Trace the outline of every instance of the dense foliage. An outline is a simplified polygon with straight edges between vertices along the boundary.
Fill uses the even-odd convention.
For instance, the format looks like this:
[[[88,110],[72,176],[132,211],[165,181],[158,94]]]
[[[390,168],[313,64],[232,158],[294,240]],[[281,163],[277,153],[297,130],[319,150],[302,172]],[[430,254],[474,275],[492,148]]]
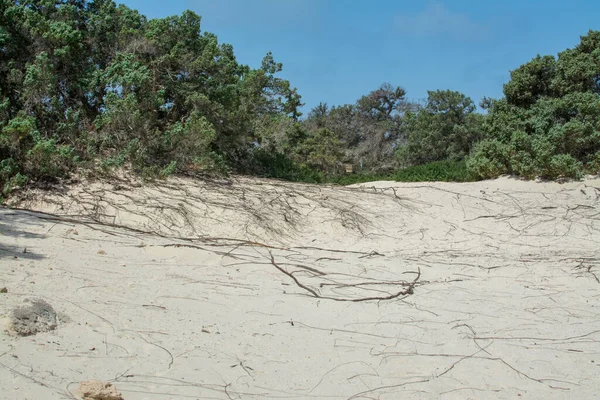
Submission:
[[[497,100],[488,101],[489,113],[483,126],[484,139],[475,146],[468,162],[469,169],[482,178],[493,177],[505,172],[530,178],[537,176],[549,178],[566,177],[577,177],[586,172],[598,173],[600,169],[600,31],[590,31],[587,36],[582,37],[580,44],[559,54],[557,58],[551,56],[537,57],[512,72],[510,81],[504,87],[505,98]]]
[[[410,182],[430,182],[434,181],[443,182],[466,182],[475,180],[475,177],[467,169],[465,161],[457,161],[445,160],[443,161],[436,161],[425,164],[412,166],[395,171],[382,174],[367,173],[352,175],[339,175],[323,181],[344,185],[385,180],[387,181]]]
[[[283,68],[268,52],[257,70],[237,62],[231,45],[220,43],[214,34],[201,31],[201,17],[190,11],[171,17],[149,20],[133,10],[109,0],[0,0],[0,188],[5,193],[30,181],[55,179],[83,166],[97,170],[126,165],[146,176],[163,176],[173,173],[226,173],[231,171],[300,181],[349,183],[379,177],[407,180],[463,180],[493,177],[506,173],[530,177],[577,177],[586,171],[597,172],[600,167],[600,32],[590,31],[577,46],[555,56],[539,56],[512,72],[501,99],[486,99],[481,103],[488,113],[478,113],[475,103],[463,94],[448,90],[430,91],[425,102],[408,102],[404,88],[384,84],[351,104],[331,107],[322,102],[302,119],[300,94],[289,82],[276,76]],[[355,173],[341,177],[349,164]]]
[[[241,165],[256,140],[255,134],[262,119],[272,116],[299,118],[300,98],[288,82],[275,76],[282,68],[269,53],[258,70],[237,63],[231,46],[219,43],[215,35],[200,31],[200,17],[189,11],[177,16],[149,21],[137,12],[109,0],[0,0],[0,181],[7,190],[29,179],[42,179],[63,175],[85,162],[107,167],[128,163],[141,172],[161,175],[177,171],[224,171],[228,165]]]

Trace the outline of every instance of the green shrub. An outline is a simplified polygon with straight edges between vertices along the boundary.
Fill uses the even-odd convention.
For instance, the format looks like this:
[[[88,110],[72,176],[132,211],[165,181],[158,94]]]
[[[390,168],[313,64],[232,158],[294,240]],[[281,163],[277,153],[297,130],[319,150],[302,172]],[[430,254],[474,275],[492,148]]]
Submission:
[[[403,182],[433,182],[437,181],[450,182],[464,182],[477,180],[475,176],[469,172],[464,161],[438,161],[416,166],[406,168],[387,174],[361,174],[341,175],[328,177],[327,182],[343,185],[347,185],[374,181],[385,180]]]
[[[67,145],[58,145],[56,139],[51,139],[45,140],[41,139],[35,143],[32,149],[27,152],[24,161],[23,169],[26,174],[33,179],[60,177],[64,176],[70,171],[74,169],[78,159],[73,148]]]
[[[560,154],[558,155],[554,155],[550,160],[549,167],[543,177],[555,179],[560,177],[573,178],[581,178],[583,174],[582,172],[583,168],[583,164],[570,155],[566,154]]]
[[[222,159],[212,150],[212,146],[217,135],[215,128],[204,116],[197,112],[193,112],[184,122],[176,122],[163,133],[160,143],[153,143],[153,151],[161,153],[156,155],[162,158],[160,163],[166,167],[173,166],[170,173],[174,173],[176,164],[180,170],[190,170],[196,172],[208,172],[218,170],[224,172],[224,167]]]
[[[598,152],[586,163],[585,167],[585,171],[590,174],[595,175],[600,175],[600,152]]]
[[[63,176],[73,170],[78,160],[74,149],[70,145],[59,144],[56,138],[47,139],[43,138],[37,128],[36,119],[21,113],[17,117],[10,120],[0,133],[0,153],[4,157],[0,163],[0,184],[5,195],[14,188],[22,186],[28,181]]]
[[[159,171],[159,177],[164,178],[165,178],[171,175],[175,172],[177,167],[177,161],[173,161]]]
[[[18,116],[12,119],[4,126],[0,132],[0,147],[3,151],[3,153],[8,153],[15,161],[20,162],[24,152],[33,145],[35,139],[39,139],[39,132],[37,131],[35,118],[28,116],[21,112]]]
[[[464,182],[476,180],[476,177],[471,174],[467,168],[465,161],[454,161],[446,160],[444,161],[439,161],[417,166],[410,167],[399,171],[395,174],[395,180],[405,182],[432,181],[457,182]]]
[[[377,181],[384,180],[394,180],[391,175],[381,175],[365,173],[358,173],[360,174],[339,175],[327,177],[326,182],[344,186],[349,185],[361,183]]]
[[[310,168],[310,167],[296,163],[284,154],[274,152],[270,152],[260,149],[256,149],[250,153],[248,164],[243,172],[263,177],[281,179],[295,182],[320,183],[324,181],[324,176],[322,172]]]
[[[476,144],[466,162],[467,170],[476,177],[483,179],[493,178],[509,172],[508,163],[509,150],[507,145],[495,140],[485,140]]]
[[[19,172],[19,166],[13,158],[8,158],[0,161],[0,182],[2,189],[2,195],[8,195],[13,189],[22,187],[28,182],[28,178]]]
[[[587,168],[594,168],[594,157],[600,150],[600,97],[598,93],[598,62],[596,56],[600,50],[600,31],[590,31],[587,36],[582,36],[580,44],[574,48],[563,51],[556,58],[549,56],[535,58],[511,73],[511,81],[504,86],[505,98],[492,102],[484,125],[488,140],[474,147],[468,162],[469,170],[481,177],[493,177],[506,172],[530,178],[537,176],[548,178],[570,177],[579,178]]]
[[[13,176],[19,172],[19,166],[16,161],[12,158],[7,158],[0,161],[0,182],[5,182],[9,180]]]
[[[7,195],[14,190],[24,187],[29,181],[28,177],[19,173],[8,179],[4,185],[2,191],[2,195]]]

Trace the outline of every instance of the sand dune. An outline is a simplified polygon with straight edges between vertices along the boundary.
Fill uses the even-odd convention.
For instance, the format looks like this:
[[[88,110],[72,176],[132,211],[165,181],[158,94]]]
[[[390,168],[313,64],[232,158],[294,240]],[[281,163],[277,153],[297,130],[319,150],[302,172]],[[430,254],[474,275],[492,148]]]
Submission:
[[[112,382],[125,399],[516,399],[590,399],[600,393],[600,179],[560,184],[527,182],[506,178],[469,184],[376,182],[348,187],[324,187],[245,178],[207,182],[176,178],[147,186],[131,180],[83,181],[48,191],[31,190],[12,200],[11,208],[0,209],[0,286],[8,289],[0,298],[4,329],[0,336],[0,399],[76,399],[78,382],[95,379]],[[10,334],[9,311],[31,297],[43,299],[65,316],[55,331],[22,338]]]

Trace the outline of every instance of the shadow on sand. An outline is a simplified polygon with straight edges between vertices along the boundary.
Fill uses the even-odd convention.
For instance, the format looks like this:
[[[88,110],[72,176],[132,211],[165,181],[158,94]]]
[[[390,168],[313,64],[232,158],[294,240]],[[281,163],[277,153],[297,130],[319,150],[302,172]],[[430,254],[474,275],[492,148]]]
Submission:
[[[16,258],[32,260],[38,260],[46,257],[36,253],[27,247],[28,239],[41,239],[47,236],[36,232],[42,224],[36,222],[34,216],[24,212],[12,210],[0,207],[0,259],[12,258]],[[23,239],[23,245],[13,244],[19,242],[19,238]],[[11,244],[6,243],[11,242]]]

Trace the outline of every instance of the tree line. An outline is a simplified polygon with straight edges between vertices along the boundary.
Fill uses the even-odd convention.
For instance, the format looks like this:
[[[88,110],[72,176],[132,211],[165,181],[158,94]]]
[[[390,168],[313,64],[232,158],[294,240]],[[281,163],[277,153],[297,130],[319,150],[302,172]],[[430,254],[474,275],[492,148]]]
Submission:
[[[231,45],[220,43],[216,35],[201,30],[201,17],[190,10],[178,16],[149,20],[136,11],[110,0],[0,0],[0,183],[4,194],[31,181],[56,179],[82,167],[99,171],[126,165],[148,178],[173,174],[224,174],[232,172],[299,180],[319,181],[342,174],[346,164],[359,174],[393,174],[417,166],[427,166],[442,162],[457,166],[472,179],[488,178],[507,173],[528,177],[577,177],[586,172],[597,172],[600,167],[600,31],[591,31],[574,47],[554,56],[538,56],[512,72],[501,99],[484,99],[478,107],[468,96],[451,90],[430,91],[425,102],[408,101],[404,88],[385,83],[352,104],[331,107],[323,102],[302,116],[302,97],[290,82],[277,76],[283,67],[267,52],[259,69],[238,63]]]

